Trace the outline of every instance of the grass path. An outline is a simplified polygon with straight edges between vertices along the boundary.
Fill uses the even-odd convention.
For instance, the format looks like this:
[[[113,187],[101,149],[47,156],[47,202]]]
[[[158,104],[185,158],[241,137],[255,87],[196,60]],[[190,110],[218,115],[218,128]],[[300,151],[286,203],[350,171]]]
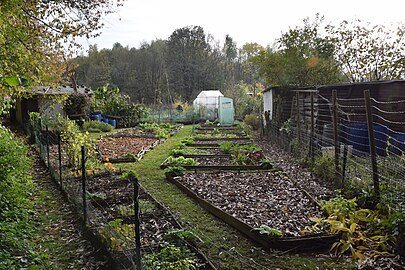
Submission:
[[[156,198],[172,210],[175,214],[179,216],[186,229],[197,229],[202,235],[204,242],[200,246],[201,250],[221,269],[337,269],[350,269],[349,265],[337,262],[327,259],[322,259],[311,256],[288,255],[275,252],[266,252],[241,235],[235,230],[210,214],[197,205],[194,201],[181,192],[177,187],[165,180],[164,173],[159,167],[162,162],[166,159],[170,152],[181,139],[190,135],[192,126],[185,126],[172,137],[167,140],[145,155],[143,159],[135,163],[116,165],[124,169],[130,170],[135,169],[138,173],[141,184]]]
[[[35,185],[35,189],[32,196],[32,200],[35,206],[33,216],[37,232],[34,238],[34,242],[37,250],[43,258],[38,268],[32,269],[103,269],[105,264],[103,260],[98,260],[98,253],[93,247],[89,241],[82,235],[79,218],[62,196],[52,181],[48,171],[42,163],[38,155],[35,150],[31,150],[31,154],[33,159],[32,178]]]

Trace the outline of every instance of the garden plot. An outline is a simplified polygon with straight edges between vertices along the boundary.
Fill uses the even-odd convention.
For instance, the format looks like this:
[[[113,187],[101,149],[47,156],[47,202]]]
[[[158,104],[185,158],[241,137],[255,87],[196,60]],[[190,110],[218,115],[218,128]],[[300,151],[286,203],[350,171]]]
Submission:
[[[94,223],[102,227],[108,224],[120,223],[114,225],[117,229],[128,224],[132,227],[135,219],[133,204],[133,183],[118,173],[106,173],[101,173],[89,176],[87,180],[88,190],[87,198],[95,210],[94,214],[97,221],[99,221]],[[178,223],[168,211],[154,200],[146,191],[141,188],[139,198],[141,221],[141,242],[142,246],[149,245],[156,245],[161,242],[165,233],[171,229],[179,229],[180,227]],[[130,241],[133,245],[134,238],[132,239],[122,239]],[[98,217],[103,216],[101,223]]]
[[[135,161],[135,158],[139,158],[147,151],[151,149],[157,145],[161,141],[155,138],[141,137],[115,137],[102,137],[98,145],[99,153],[102,160],[107,160],[111,162],[129,159],[129,161]]]
[[[282,232],[284,236],[299,236],[303,234],[305,227],[313,225],[310,217],[320,217],[322,212],[311,200],[286,177],[282,173],[274,172],[240,173],[228,172],[223,172],[219,173],[186,173],[182,176],[176,177],[176,180],[187,187],[200,197],[234,217],[239,219],[254,228],[266,225]]]
[[[137,128],[123,129],[105,137],[101,137],[98,146],[99,155],[103,161],[107,161],[115,163],[122,162],[132,162],[143,157],[144,153],[152,149],[163,140],[174,134],[178,130],[179,126],[167,124],[159,124],[153,123],[151,124],[145,123],[140,125]]]
[[[235,144],[243,145],[246,144],[251,144],[252,142],[253,141],[249,138],[215,138],[208,140],[206,139],[196,140],[189,146],[195,146],[197,147],[202,146],[213,147],[218,146],[222,143],[231,141],[232,142]]]
[[[88,224],[90,228],[101,240],[107,247],[110,253],[120,265],[130,265],[130,261],[133,260],[135,244],[134,186],[134,184],[125,175],[118,172],[106,171],[89,175],[86,182],[87,188]],[[177,238],[177,231],[180,235],[184,232],[181,226],[173,216],[170,211],[159,203],[146,191],[141,186],[139,195],[141,245],[144,255],[148,254],[158,252],[163,243],[181,242],[184,247],[193,250],[187,253],[190,258],[199,269],[213,269],[212,265],[201,252],[189,243]],[[74,182],[81,182],[78,178]]]

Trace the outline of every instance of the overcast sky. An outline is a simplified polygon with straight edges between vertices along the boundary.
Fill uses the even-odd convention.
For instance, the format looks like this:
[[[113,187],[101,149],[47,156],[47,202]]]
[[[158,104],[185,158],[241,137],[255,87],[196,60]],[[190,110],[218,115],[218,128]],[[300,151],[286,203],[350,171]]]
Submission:
[[[97,44],[99,48],[112,48],[113,43],[118,42],[125,46],[138,48],[141,43],[159,39],[166,39],[177,29],[187,26],[201,26],[207,34],[211,34],[214,38],[222,43],[226,34],[230,35],[239,47],[248,42],[256,42],[264,46],[270,44],[284,32],[298,25],[303,25],[302,20],[307,17],[314,19],[316,12],[325,17],[325,22],[336,25],[343,20],[351,21],[355,19],[376,24],[388,24],[392,22],[405,22],[405,0],[387,0],[381,1],[371,0],[367,1],[363,0],[279,0],[275,1],[269,0],[206,0],[202,1],[180,0],[127,0],[117,13],[105,18],[105,27],[100,37],[81,41],[86,51],[89,44]]]

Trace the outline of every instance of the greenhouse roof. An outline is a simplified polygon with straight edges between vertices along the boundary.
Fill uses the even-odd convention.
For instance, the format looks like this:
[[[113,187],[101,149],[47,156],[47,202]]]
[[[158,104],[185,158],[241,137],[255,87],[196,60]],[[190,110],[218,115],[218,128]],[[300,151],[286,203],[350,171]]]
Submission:
[[[218,90],[204,90],[199,93],[197,97],[212,97],[225,96]]]

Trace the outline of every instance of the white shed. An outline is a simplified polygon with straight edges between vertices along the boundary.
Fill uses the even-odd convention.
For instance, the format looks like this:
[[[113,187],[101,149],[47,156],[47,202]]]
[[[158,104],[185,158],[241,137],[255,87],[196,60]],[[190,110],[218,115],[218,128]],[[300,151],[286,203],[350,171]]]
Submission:
[[[200,116],[200,118],[206,120],[215,121],[218,117],[219,97],[223,97],[224,95],[218,90],[205,90],[200,92],[200,93],[197,97],[193,102],[193,104],[194,110],[198,112]]]

